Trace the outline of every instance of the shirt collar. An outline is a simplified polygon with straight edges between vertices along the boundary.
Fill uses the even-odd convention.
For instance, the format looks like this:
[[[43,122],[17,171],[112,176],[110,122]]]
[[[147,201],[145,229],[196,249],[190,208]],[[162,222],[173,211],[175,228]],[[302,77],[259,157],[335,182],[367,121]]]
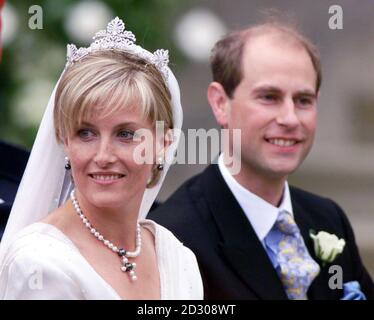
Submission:
[[[223,154],[220,154],[218,161],[218,167],[226,183],[241,207],[255,231],[260,241],[263,241],[272,228],[277,218],[280,211],[286,211],[293,216],[293,212],[288,182],[285,182],[283,195],[281,203],[279,207],[274,206],[245,188],[235,180],[223,162]]]

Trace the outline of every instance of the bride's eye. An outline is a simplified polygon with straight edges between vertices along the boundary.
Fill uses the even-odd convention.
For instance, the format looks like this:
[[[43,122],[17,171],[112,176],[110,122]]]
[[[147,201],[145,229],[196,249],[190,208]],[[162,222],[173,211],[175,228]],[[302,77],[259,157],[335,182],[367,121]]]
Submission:
[[[89,139],[94,136],[94,132],[92,132],[92,130],[86,128],[78,130],[77,134],[81,139],[85,140]]]
[[[129,130],[122,130],[120,131],[119,131],[118,135],[121,139],[126,140],[133,140],[133,139],[135,135],[135,133],[133,131]]]

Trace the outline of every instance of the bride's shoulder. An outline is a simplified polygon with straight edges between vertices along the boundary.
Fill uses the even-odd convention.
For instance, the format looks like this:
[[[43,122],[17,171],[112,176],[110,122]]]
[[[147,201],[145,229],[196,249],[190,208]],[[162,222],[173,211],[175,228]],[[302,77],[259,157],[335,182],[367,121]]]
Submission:
[[[146,219],[141,221],[140,220],[140,225],[145,228],[149,230],[153,235],[157,243],[158,242],[165,242],[163,241],[169,242],[175,245],[176,246],[183,246],[183,245],[174,235],[170,230],[152,220]]]
[[[77,270],[78,255],[74,251],[75,249],[69,244],[69,240],[58,230],[54,226],[44,223],[38,222],[28,226],[15,235],[11,240],[11,244],[6,248],[1,262],[0,273],[0,299],[60,299],[81,298],[81,292],[77,283],[75,270]],[[34,285],[35,280],[38,284],[39,290],[35,290]]]
[[[37,222],[26,227],[17,233],[12,240],[10,244],[6,249],[5,258],[5,262],[8,263],[20,259],[26,262],[43,262],[52,260],[56,261],[63,260],[64,256],[73,254],[75,248],[67,237],[53,225],[42,222]]]

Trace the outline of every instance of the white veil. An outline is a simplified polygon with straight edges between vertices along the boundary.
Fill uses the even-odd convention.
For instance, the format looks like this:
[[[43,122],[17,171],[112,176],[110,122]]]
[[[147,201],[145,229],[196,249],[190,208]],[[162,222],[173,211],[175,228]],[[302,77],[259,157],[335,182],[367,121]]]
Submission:
[[[64,153],[62,145],[57,143],[54,132],[53,113],[55,97],[55,92],[59,82],[58,81],[52,93],[43,117],[22,179],[6,226],[0,246],[0,266],[7,248],[10,243],[13,236],[23,228],[42,219],[52,211],[57,208],[68,199],[72,186],[70,175],[64,168]],[[168,170],[173,161],[179,141],[183,118],[183,114],[180,99],[180,92],[178,83],[171,70],[166,66],[168,75],[167,80],[167,85],[171,94],[174,127],[173,132],[173,141],[166,151],[165,158],[164,169],[157,184],[151,188],[147,188],[144,193],[139,212],[138,221],[145,218],[159,191],[162,185]]]

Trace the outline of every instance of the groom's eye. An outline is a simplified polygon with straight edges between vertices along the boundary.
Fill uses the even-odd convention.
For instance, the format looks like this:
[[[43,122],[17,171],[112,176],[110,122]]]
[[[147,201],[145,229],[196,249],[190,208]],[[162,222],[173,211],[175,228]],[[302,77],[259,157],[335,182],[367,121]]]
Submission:
[[[260,101],[267,104],[271,103],[275,103],[279,101],[280,99],[279,95],[275,93],[269,92],[270,93],[265,93],[260,95],[259,97]]]

